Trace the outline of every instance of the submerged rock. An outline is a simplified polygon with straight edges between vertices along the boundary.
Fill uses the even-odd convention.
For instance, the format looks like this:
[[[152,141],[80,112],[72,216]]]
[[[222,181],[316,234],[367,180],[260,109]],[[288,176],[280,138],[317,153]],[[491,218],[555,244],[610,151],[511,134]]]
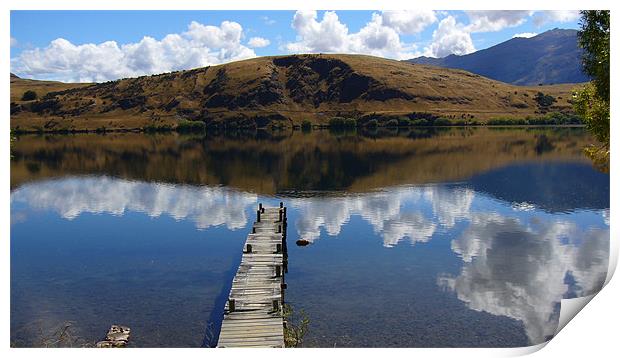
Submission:
[[[310,244],[310,241],[304,239],[300,239],[296,241],[296,244],[299,246],[306,246]]]
[[[117,325],[112,325],[108,332],[104,341],[100,341],[95,345],[99,348],[112,348],[125,347],[128,342],[130,335],[130,328],[125,326]]]

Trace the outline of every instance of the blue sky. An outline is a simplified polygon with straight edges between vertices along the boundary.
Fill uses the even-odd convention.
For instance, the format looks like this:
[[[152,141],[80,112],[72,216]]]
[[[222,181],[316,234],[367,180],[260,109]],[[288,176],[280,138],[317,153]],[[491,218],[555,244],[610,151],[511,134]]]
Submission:
[[[361,53],[397,59],[404,59],[423,55],[441,57],[454,53],[460,55],[486,48],[507,40],[518,34],[538,34],[554,27],[578,29],[578,13],[569,11],[448,11],[408,10],[387,12],[377,11],[142,11],[12,11],[10,27],[11,35],[11,70],[19,75],[28,78],[70,81],[99,81],[217,64],[257,56],[312,52],[335,53]]]

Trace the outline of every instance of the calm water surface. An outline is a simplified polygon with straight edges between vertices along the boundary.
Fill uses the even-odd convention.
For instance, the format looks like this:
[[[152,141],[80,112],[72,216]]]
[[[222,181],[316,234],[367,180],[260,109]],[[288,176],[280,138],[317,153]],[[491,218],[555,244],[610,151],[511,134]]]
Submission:
[[[216,340],[230,283],[240,261],[242,247],[258,202],[274,205],[283,200],[289,208],[289,265],[286,299],[296,310],[304,309],[311,321],[305,346],[456,347],[525,346],[551,339],[558,323],[560,299],[588,295],[600,289],[606,277],[609,246],[609,176],[596,171],[580,151],[591,139],[582,129],[486,129],[482,128],[357,134],[319,132],[198,137],[132,134],[20,137],[12,149],[11,174],[11,343],[16,346],[39,345],[65,322],[70,322],[81,343],[99,341],[112,323],[126,324],[132,328],[132,346],[209,346]],[[293,244],[300,237],[313,243],[301,248]]]

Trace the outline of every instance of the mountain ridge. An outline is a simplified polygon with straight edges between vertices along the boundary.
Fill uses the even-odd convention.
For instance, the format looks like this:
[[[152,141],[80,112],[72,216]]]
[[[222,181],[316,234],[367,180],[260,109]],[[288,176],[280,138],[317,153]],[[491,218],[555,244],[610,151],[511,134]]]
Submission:
[[[581,68],[582,49],[578,47],[577,30],[556,28],[529,38],[516,37],[491,47],[465,55],[450,55],[442,58],[422,57],[406,60],[406,62],[466,70],[492,79],[517,85],[557,84],[585,82],[589,81],[588,77],[584,74]]]

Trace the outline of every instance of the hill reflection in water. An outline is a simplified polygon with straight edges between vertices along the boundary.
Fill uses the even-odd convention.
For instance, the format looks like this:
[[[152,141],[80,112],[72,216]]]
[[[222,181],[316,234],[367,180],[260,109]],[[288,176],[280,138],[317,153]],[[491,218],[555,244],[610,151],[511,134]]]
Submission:
[[[222,185],[264,195],[289,194],[299,191],[335,191],[362,192],[397,185],[434,183],[460,180],[515,162],[556,160],[588,163],[581,149],[592,140],[582,128],[528,129],[482,128],[436,128],[410,131],[389,131],[379,135],[334,134],[324,131],[315,131],[309,134],[298,133],[264,134],[206,137],[192,137],[169,134],[162,135],[124,134],[55,136],[20,136],[12,147],[11,174],[11,189],[24,182],[44,178],[81,174],[102,174],[135,180],[208,185]]]

